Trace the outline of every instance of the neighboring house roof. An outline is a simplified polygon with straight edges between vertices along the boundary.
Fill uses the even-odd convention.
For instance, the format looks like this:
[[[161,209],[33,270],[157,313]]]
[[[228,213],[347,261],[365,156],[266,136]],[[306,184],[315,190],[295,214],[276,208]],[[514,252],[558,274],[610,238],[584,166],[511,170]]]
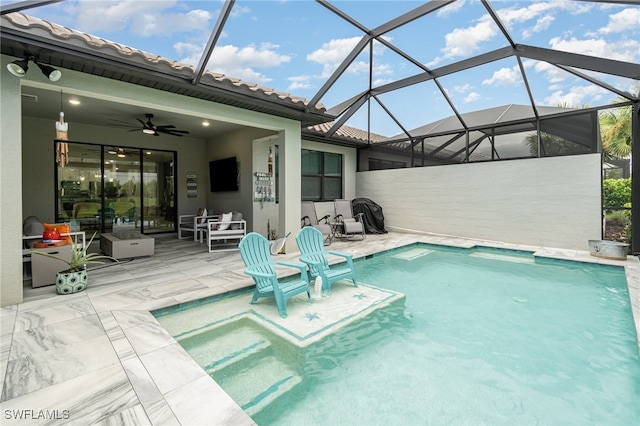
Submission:
[[[408,131],[411,137],[426,137],[445,134],[450,134],[488,127],[495,125],[524,122],[529,122],[536,119],[536,115],[540,117],[550,116],[570,112],[584,112],[586,111],[574,108],[548,107],[537,107],[536,111],[529,105],[521,105],[510,104],[491,108],[462,114],[459,117],[454,115],[436,121]],[[405,134],[400,134],[390,138],[389,140],[406,138]]]
[[[332,135],[330,139],[336,142],[339,140],[345,142],[350,142],[359,146],[364,144],[380,142],[387,139],[387,137],[349,126],[343,125]],[[335,122],[328,122],[307,127],[302,130],[306,138],[328,142],[326,136]]]
[[[193,84],[195,74],[192,66],[151,54],[20,13],[9,13],[1,16],[2,54],[18,57],[35,56],[43,63],[108,78],[197,98],[297,120],[304,126],[325,122],[333,119],[322,104],[313,105],[310,109],[306,99],[212,72],[205,72],[197,84]]]

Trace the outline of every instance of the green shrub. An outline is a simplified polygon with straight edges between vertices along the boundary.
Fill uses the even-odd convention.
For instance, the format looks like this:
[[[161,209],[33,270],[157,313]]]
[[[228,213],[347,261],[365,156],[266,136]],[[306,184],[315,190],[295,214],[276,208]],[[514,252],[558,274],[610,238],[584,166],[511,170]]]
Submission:
[[[631,178],[625,179],[605,179],[603,182],[603,205],[606,207],[622,207],[631,202]]]

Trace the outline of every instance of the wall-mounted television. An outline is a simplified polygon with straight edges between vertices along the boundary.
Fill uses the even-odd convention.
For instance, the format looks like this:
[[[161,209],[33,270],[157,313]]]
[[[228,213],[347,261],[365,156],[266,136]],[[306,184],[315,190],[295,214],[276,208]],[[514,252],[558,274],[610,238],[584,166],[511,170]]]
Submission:
[[[235,156],[224,159],[209,161],[209,171],[211,192],[224,192],[237,191],[239,190],[238,179],[238,164]]]

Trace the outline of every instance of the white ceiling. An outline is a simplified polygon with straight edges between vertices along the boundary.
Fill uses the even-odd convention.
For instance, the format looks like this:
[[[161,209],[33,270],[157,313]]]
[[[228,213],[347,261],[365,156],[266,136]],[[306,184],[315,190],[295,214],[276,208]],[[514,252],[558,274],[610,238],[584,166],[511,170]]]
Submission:
[[[65,121],[100,126],[125,126],[128,122],[132,128],[122,127],[122,131],[127,131],[136,127],[143,128],[136,118],[146,121],[145,113],[155,114],[152,121],[156,126],[163,125],[175,125],[176,129],[189,131],[189,137],[207,139],[242,127],[241,126],[229,123],[209,120],[211,126],[203,127],[201,118],[159,110],[144,109],[138,106],[116,103],[88,97],[81,97],[62,93],[62,107],[65,114]],[[52,119],[57,118],[61,107],[61,96],[60,92],[27,86],[22,87],[22,115],[29,117]],[[82,104],[75,106],[70,104],[68,99],[78,99]],[[159,137],[180,139],[175,136],[162,134]]]

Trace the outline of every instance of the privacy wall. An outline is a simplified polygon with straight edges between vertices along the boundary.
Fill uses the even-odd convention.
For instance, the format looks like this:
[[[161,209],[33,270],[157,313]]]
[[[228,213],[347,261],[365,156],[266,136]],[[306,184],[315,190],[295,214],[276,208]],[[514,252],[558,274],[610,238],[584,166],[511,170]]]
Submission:
[[[602,226],[601,211],[601,162],[599,153],[586,155],[454,165],[364,172],[357,173],[356,188],[358,197],[370,198],[383,207],[386,229],[395,231],[434,233],[529,245],[588,250],[588,239],[600,239]]]

